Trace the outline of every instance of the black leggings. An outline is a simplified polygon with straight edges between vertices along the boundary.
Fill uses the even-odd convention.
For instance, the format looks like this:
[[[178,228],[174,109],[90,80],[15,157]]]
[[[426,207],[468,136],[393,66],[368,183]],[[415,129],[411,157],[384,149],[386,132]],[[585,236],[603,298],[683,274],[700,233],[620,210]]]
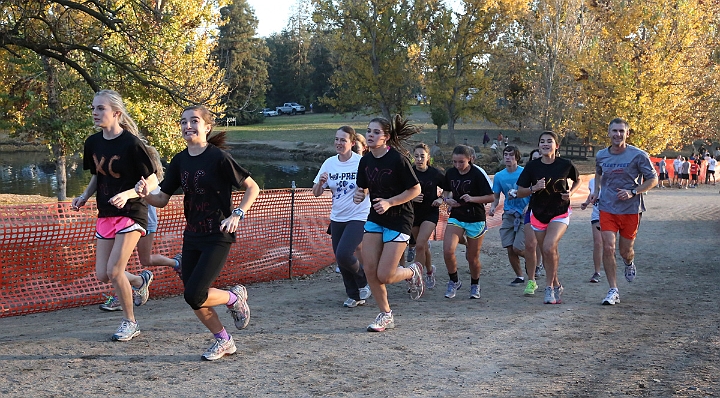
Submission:
[[[198,310],[202,308],[208,296],[208,291],[221,272],[223,268],[229,253],[231,242],[191,242],[184,239],[182,253],[182,277],[185,289],[184,294],[185,301],[190,305],[193,310]]]
[[[360,300],[359,291],[358,289],[367,286],[367,280],[363,270],[354,254],[355,250],[362,241],[365,221],[354,221],[340,222],[331,221],[330,225],[333,249],[343,280],[348,297],[356,300]]]

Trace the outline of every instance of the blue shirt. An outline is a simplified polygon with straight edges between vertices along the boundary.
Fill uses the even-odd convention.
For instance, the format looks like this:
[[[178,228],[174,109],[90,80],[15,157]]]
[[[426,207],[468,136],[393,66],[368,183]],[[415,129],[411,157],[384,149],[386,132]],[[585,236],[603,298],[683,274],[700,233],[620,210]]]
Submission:
[[[504,211],[510,213],[516,212],[520,214],[523,214],[530,201],[530,196],[519,199],[509,199],[508,192],[512,189],[517,189],[517,180],[523,170],[523,166],[518,166],[515,172],[511,173],[505,169],[495,174],[492,190],[496,194],[501,193],[505,196],[504,207]]]

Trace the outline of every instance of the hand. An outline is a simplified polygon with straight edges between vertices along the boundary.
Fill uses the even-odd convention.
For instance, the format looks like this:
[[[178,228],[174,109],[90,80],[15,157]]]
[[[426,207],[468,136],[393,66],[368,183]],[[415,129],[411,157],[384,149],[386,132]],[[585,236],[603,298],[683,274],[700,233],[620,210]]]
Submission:
[[[436,207],[440,207],[442,205],[443,201],[443,199],[441,198],[439,198],[437,199],[431,203],[431,206]]]
[[[328,181],[329,175],[327,172],[325,172],[320,175],[319,181],[318,183],[322,186]]]
[[[385,199],[379,198],[377,198],[373,200],[374,204],[372,205],[375,210],[378,214],[383,214],[391,207],[389,202]]]
[[[473,197],[468,194],[465,194],[460,197],[460,201],[467,203],[473,202]]]
[[[229,233],[233,233],[237,230],[240,223],[241,219],[239,216],[235,216],[231,215],[231,216],[221,221],[220,228],[221,231]]]
[[[422,193],[412,199],[412,201],[418,203],[422,203],[424,196]]]
[[[580,206],[581,210],[585,210],[589,204],[588,202],[582,202]]]
[[[452,208],[453,207],[458,207],[462,205],[455,200],[456,199],[451,198],[447,198],[445,202],[446,202],[447,206]]]
[[[535,193],[536,193],[541,190],[545,189],[546,185],[545,179],[543,176],[543,178],[537,181],[535,185],[531,187],[531,190]]]
[[[355,192],[353,196],[353,201],[355,204],[359,204],[365,199],[366,195],[365,189],[358,187]]]
[[[490,207],[487,214],[492,217],[494,217],[495,212],[496,208],[494,205],[490,205],[492,206]]]
[[[631,190],[624,189],[620,188],[616,188],[617,192],[618,191],[616,196],[618,199],[623,201],[631,198],[634,196],[631,192]]]
[[[139,197],[143,198],[147,195],[149,194],[147,181],[141,176],[141,180],[137,182],[135,186],[135,191],[138,195]]]
[[[71,205],[71,209],[75,211],[79,211],[80,207],[84,206],[86,204],[87,200],[87,199],[82,196],[80,196],[73,199]]]
[[[513,189],[509,190],[507,195],[508,197],[508,199],[515,199],[517,196],[517,189]]]
[[[570,200],[570,198],[571,194],[568,192],[564,192],[560,194],[562,195],[561,196],[562,200]]]
[[[120,209],[124,208],[125,204],[126,204],[128,199],[127,195],[123,192],[121,192],[108,200],[108,203]]]

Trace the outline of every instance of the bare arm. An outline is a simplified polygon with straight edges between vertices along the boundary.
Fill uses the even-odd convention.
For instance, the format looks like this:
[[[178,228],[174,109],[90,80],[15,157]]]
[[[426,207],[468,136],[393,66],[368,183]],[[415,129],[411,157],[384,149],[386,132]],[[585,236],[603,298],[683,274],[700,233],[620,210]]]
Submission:
[[[92,175],[91,179],[86,188],[80,196],[73,199],[70,207],[74,210],[79,210],[79,208],[85,205],[90,197],[96,192],[97,188],[97,175]]]
[[[490,207],[490,208],[488,211],[488,215],[492,217],[494,216],[496,208],[499,204],[500,197],[500,193],[495,193],[494,196],[494,200]]]

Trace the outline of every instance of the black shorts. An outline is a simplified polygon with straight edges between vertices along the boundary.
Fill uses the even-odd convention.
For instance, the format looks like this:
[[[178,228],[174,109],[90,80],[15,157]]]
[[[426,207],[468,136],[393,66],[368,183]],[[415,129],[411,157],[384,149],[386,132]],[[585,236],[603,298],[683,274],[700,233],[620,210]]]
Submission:
[[[692,174],[691,176],[693,181],[697,181],[698,179],[698,174]]]
[[[680,176],[681,179],[689,179],[689,174],[685,173],[681,173]]]
[[[709,175],[713,175],[715,174],[715,170],[707,170],[707,174]]]
[[[667,180],[668,178],[668,174],[666,173],[659,173],[659,180],[662,181]]]
[[[414,215],[413,227],[417,226],[419,227],[423,222],[428,221],[437,224],[439,220],[439,208],[434,208],[429,211],[419,211],[421,212],[416,211]]]

